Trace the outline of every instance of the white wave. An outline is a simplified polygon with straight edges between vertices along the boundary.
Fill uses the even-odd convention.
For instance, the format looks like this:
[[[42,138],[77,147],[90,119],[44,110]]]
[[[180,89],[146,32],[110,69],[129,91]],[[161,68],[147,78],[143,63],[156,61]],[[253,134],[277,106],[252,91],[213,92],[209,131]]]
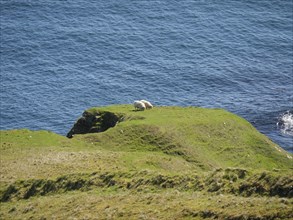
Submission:
[[[279,118],[279,120],[277,124],[281,131],[286,134],[293,136],[293,111],[287,111],[286,113],[282,114]]]

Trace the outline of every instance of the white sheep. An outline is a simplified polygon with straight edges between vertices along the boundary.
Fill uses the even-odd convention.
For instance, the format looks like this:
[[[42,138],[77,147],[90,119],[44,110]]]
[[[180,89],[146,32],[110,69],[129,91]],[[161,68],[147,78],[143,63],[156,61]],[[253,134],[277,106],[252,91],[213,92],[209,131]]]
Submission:
[[[144,100],[140,100],[140,102],[144,103],[144,104],[147,110],[148,109],[152,109],[153,107],[153,105],[148,101]]]
[[[134,103],[133,103],[136,110],[142,110],[142,111],[146,109],[146,107],[144,103],[140,101],[134,101]]]

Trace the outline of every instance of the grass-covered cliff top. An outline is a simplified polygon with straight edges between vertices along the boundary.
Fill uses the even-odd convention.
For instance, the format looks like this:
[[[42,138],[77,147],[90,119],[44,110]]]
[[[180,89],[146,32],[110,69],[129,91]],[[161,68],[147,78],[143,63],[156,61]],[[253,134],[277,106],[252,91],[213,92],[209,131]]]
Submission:
[[[178,219],[205,218],[227,218],[262,217],[260,216],[287,218],[292,217],[293,180],[292,176],[293,166],[292,154],[286,152],[258,131],[247,121],[222,109],[208,109],[192,107],[156,107],[150,110],[137,111],[130,104],[87,109],[70,132],[71,139],[46,131],[37,131],[21,130],[1,131],[1,181],[0,186],[1,206],[0,219],[49,218],[62,219],[72,217],[88,219],[140,219],[169,219],[174,216]]]

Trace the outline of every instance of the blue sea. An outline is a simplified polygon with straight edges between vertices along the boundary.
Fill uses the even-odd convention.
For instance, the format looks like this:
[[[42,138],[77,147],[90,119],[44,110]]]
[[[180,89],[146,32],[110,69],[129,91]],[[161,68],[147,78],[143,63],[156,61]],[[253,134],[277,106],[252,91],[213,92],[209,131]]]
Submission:
[[[212,108],[223,108],[244,117],[260,131],[289,152],[293,152],[293,0],[184,0],[180,1],[170,0],[109,0],[105,1],[93,0],[0,0],[1,42],[1,129],[28,128],[34,130],[44,129],[65,135],[84,110],[90,107],[114,104],[131,103],[138,99],[145,99],[157,105],[196,106]]]

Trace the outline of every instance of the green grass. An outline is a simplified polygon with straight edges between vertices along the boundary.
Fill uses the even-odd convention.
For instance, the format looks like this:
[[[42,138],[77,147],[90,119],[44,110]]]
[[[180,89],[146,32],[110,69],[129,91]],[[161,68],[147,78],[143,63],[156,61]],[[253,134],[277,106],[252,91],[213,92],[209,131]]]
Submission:
[[[87,118],[99,114],[119,116],[119,124],[100,133],[77,134],[71,139],[46,131],[14,130],[0,132],[1,142],[1,174],[0,188],[1,206],[0,219],[36,219],[47,218],[66,219],[74,216],[79,219],[112,219],[169,219],[173,217],[180,219],[222,218],[239,219],[264,217],[271,218],[292,218],[293,179],[292,175],[293,165],[292,154],[286,152],[264,135],[258,132],[249,122],[238,116],[221,109],[208,109],[192,107],[156,107],[152,110],[134,111],[132,105],[117,105],[88,109]]]
[[[80,140],[93,143],[95,146],[110,150],[119,151],[139,151],[148,152],[155,151],[174,156],[179,156],[187,161],[195,163],[204,170],[210,170],[216,168],[235,167],[240,167],[270,170],[274,169],[293,168],[292,161],[289,159],[290,155],[283,150],[276,144],[260,133],[249,123],[245,120],[233,114],[221,109],[207,109],[191,107],[186,108],[178,107],[160,107],[145,111],[132,111],[132,106],[125,105],[121,106],[111,106],[98,109],[101,111],[107,111],[116,112],[124,115],[125,120],[117,125],[115,128],[111,128],[104,133],[82,135],[76,138]],[[97,108],[93,108],[88,111],[92,113],[97,112]]]
[[[42,197],[36,197],[26,200],[21,200],[17,203],[3,203],[0,210],[6,210],[1,213],[1,219],[216,219],[288,219],[292,218],[292,200],[274,197],[248,197],[250,198],[231,195],[219,195],[207,193],[179,191],[175,189],[167,190],[160,190],[152,192],[117,189],[112,187],[105,189],[99,189],[84,192],[74,191],[60,195],[60,194]]]

